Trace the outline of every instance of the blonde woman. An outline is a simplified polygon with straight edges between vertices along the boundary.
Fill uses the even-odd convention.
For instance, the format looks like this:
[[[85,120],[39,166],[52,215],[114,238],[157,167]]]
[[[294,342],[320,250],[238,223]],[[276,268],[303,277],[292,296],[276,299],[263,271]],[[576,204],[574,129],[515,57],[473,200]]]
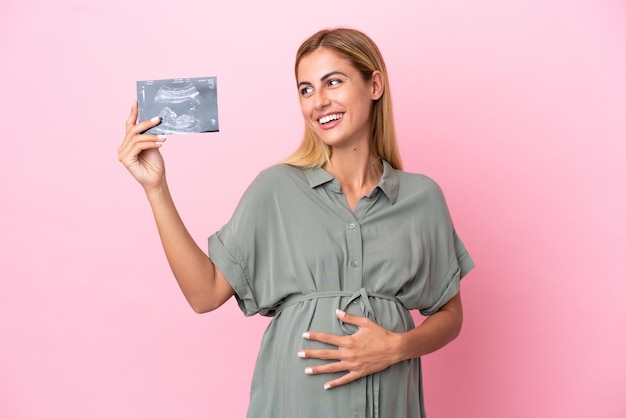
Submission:
[[[140,133],[159,123],[158,118],[137,123],[137,105],[133,107],[127,123],[127,134],[119,150],[119,159],[144,188],[153,212],[170,266],[186,298],[196,312],[209,312],[234,296],[245,315],[261,314],[274,317],[263,337],[252,384],[248,418],[369,417],[425,417],[420,357],[444,346],[458,335],[463,321],[459,281],[474,265],[456,233],[441,190],[428,176],[403,172],[396,141],[387,71],[379,49],[369,37],[356,30],[342,28],[317,32],[303,43],[296,54],[295,75],[305,127],[303,142],[288,159],[261,172],[245,193],[229,222],[209,238],[209,256],[196,245],[180,219],[168,189],[160,150],[165,137]],[[416,309],[429,317],[416,328],[409,311]]]

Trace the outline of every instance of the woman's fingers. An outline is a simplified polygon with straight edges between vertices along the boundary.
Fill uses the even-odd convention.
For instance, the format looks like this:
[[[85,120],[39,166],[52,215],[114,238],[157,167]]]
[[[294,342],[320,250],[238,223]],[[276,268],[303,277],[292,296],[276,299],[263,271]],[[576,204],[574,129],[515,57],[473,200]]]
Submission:
[[[147,150],[151,149],[160,148],[166,139],[166,135],[143,134],[145,135],[134,135],[127,139],[118,150],[118,157],[120,161],[126,165],[133,163],[137,160],[138,155]]]
[[[126,134],[122,143],[118,149],[118,159],[130,172],[133,176],[144,188],[157,187],[164,180],[164,162],[159,149],[166,139],[165,135],[147,134],[142,133],[161,123],[161,118],[157,116],[141,122],[137,122],[138,116],[138,106],[137,101],[133,101],[129,115],[126,121]]]
[[[327,344],[336,346],[340,346],[342,341],[346,339],[344,337],[328,333],[308,331],[303,333],[302,337],[308,340],[318,341]]]
[[[150,119],[139,122],[137,122],[138,114],[138,105],[136,100],[134,100],[131,109],[129,116],[126,121],[126,129],[127,137],[139,134],[146,131],[151,128],[161,123],[161,119],[158,115]]]
[[[132,103],[130,114],[126,122],[126,132],[128,133],[129,130],[136,124],[138,115],[138,105],[136,100],[133,100],[133,105]]]
[[[153,117],[153,118],[134,124],[129,125],[127,122],[127,136],[126,134],[127,139],[132,136],[139,135],[153,127],[159,125],[161,122],[161,118],[158,116]],[[130,116],[128,120],[132,119]]]
[[[126,121],[126,135],[122,144],[118,149],[118,159],[127,165],[132,162],[136,161],[138,156],[142,151],[154,148],[159,148],[165,139],[165,135],[144,134],[140,134],[161,123],[161,118],[157,116],[147,120],[137,123],[138,111],[138,105],[136,100],[134,100],[131,109],[130,113]]]
[[[311,367],[307,367],[304,373],[310,375],[319,374],[333,373],[348,372],[336,379],[325,383],[324,385],[324,389],[331,389],[354,381],[360,378],[365,377],[365,373],[353,370],[341,360],[337,362],[331,363],[323,366]]]

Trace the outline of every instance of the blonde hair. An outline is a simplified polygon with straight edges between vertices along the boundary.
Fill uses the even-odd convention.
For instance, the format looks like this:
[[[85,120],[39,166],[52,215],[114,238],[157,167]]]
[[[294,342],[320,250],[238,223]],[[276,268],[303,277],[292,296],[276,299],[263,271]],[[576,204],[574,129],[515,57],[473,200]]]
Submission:
[[[295,67],[296,80],[299,65],[302,58],[320,48],[327,48],[347,58],[362,75],[364,80],[370,80],[373,72],[377,70],[381,72],[385,81],[385,86],[382,96],[373,103],[371,118],[371,137],[370,149],[378,156],[386,160],[396,169],[402,169],[402,164],[398,148],[392,111],[391,98],[386,67],[381,54],[377,46],[367,35],[357,30],[345,28],[321,30],[303,42],[296,54]],[[283,161],[283,163],[306,168],[320,167],[330,160],[331,150],[310,128],[305,125],[303,140],[300,146],[293,154]]]

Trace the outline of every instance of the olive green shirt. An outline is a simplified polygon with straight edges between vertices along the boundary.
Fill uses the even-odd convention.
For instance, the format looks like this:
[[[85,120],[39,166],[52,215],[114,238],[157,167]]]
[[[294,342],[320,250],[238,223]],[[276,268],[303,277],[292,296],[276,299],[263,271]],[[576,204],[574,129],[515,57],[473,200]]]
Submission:
[[[261,172],[243,196],[231,220],[218,232],[209,238],[210,257],[235,290],[238,303],[244,314],[274,316],[263,337],[252,383],[248,418],[374,417],[378,418],[425,417],[423,402],[420,358],[403,361],[384,370],[343,386],[328,390],[323,389],[323,384],[343,374],[305,375],[304,368],[326,362],[318,359],[302,359],[296,356],[299,350],[314,348],[337,348],[301,338],[304,331],[317,331],[343,335],[355,333],[355,327],[338,321],[335,315],[336,308],[369,318],[390,331],[405,332],[415,327],[409,310],[417,309],[424,315],[435,313],[459,291],[460,279],[475,266],[455,231],[443,194],[438,185],[426,176],[396,170],[383,160],[383,174],[377,187],[351,211],[337,181],[323,168],[303,169],[285,165],[276,165]]]

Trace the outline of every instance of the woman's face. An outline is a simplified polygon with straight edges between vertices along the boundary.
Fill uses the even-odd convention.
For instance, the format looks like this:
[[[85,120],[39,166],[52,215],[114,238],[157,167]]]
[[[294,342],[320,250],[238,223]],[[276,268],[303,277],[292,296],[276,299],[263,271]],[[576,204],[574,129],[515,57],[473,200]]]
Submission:
[[[302,58],[298,66],[297,77],[301,109],[305,122],[319,137],[326,144],[333,147],[352,147],[369,143],[371,133],[370,128],[372,101],[381,97],[383,90],[383,80],[381,71],[375,71],[370,81],[365,81],[357,69],[345,58],[333,51],[322,47]]]

